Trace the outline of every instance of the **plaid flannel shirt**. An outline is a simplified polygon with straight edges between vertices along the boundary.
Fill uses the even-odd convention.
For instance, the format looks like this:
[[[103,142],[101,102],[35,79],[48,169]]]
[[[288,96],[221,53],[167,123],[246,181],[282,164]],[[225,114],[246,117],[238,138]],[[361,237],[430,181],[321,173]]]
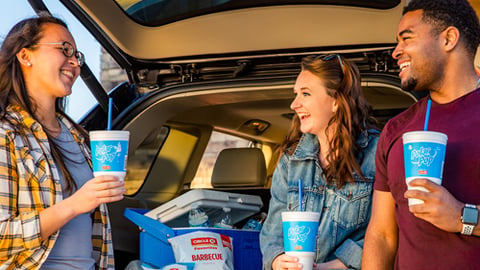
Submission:
[[[62,200],[62,191],[59,176],[59,170],[55,164],[52,156],[46,134],[39,123],[34,120],[26,111],[17,106],[9,105],[6,111],[6,120],[0,121],[0,269],[40,269],[53,247],[58,236],[58,231],[46,239],[41,240],[39,212]],[[109,219],[106,205],[102,204],[93,213],[93,231],[92,235],[93,253],[97,269],[114,269],[112,240]],[[91,166],[91,156],[90,151],[79,131],[64,117],[57,115],[60,120],[67,126]]]

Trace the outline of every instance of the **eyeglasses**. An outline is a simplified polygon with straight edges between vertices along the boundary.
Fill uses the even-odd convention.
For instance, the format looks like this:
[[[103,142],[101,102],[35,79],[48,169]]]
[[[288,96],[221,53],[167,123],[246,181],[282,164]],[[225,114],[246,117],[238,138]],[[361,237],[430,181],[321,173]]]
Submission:
[[[77,50],[75,50],[74,46],[70,43],[66,41],[62,42],[53,42],[37,43],[34,45],[61,45],[61,47],[56,47],[56,48],[61,50],[64,55],[69,58],[73,56],[77,59],[78,65],[81,67],[84,63],[85,59],[83,53]]]
[[[344,74],[344,68],[343,63],[339,54],[331,54],[327,55],[321,58],[324,61],[328,61],[332,59],[337,58],[341,68],[343,76]]]

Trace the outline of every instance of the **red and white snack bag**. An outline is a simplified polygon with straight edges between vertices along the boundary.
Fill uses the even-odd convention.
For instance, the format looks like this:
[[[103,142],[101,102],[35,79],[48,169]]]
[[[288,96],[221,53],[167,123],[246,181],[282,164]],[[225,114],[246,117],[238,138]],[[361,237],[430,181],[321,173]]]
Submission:
[[[234,270],[233,257],[233,240],[231,237],[217,233],[208,231],[197,231],[173,237],[168,240],[172,246],[172,248],[177,263],[180,262],[195,262],[195,270]]]

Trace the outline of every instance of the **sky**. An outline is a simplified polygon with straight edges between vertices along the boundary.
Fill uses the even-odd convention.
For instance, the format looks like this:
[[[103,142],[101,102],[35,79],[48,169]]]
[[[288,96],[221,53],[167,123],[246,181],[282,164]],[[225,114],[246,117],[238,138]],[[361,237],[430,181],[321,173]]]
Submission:
[[[77,44],[77,49],[85,54],[86,62],[96,77],[100,79],[100,56],[101,50],[100,45],[93,37],[62,5],[58,0],[43,0],[53,15],[60,18],[66,22]],[[11,28],[19,21],[25,18],[31,17],[35,15],[27,0],[0,0],[2,4],[0,11],[0,40],[3,40]],[[88,112],[97,102],[79,76],[74,85],[68,103],[67,112],[74,120],[78,120]]]

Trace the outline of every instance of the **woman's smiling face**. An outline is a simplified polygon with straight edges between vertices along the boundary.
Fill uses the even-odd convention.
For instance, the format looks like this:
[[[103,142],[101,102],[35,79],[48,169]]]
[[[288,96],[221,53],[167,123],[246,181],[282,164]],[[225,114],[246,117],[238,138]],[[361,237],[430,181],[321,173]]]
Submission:
[[[335,99],[327,94],[327,90],[323,81],[318,77],[309,71],[303,69],[298,76],[294,88],[294,93],[296,97],[290,105],[291,109],[295,111],[300,120],[301,126],[300,128],[303,133],[311,133],[317,135],[324,135],[329,121],[336,112],[337,106]]]
[[[73,45],[76,50],[75,42],[70,32],[63,26],[51,23],[48,23],[42,26],[42,31],[40,39],[33,49],[24,49],[18,54],[20,58],[28,59],[28,64],[25,69],[24,76],[30,96],[38,102],[47,98],[52,100],[70,95],[73,83],[80,74],[80,67],[75,56],[69,57],[65,56],[62,50],[62,43],[67,42]]]

